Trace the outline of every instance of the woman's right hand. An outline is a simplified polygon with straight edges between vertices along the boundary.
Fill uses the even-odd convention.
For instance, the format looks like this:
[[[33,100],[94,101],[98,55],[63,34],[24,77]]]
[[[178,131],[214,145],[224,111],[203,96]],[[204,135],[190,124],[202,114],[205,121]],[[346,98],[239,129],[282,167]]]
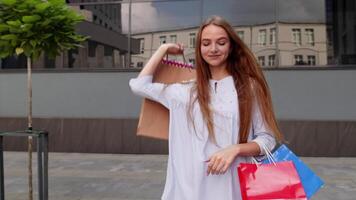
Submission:
[[[172,54],[174,55],[183,54],[184,49],[182,44],[168,43],[166,44],[162,44],[154,54],[153,54],[140,73],[139,76],[149,75],[153,75],[157,67],[162,60],[166,54]]]
[[[167,54],[177,55],[178,54],[183,54],[184,51],[183,44],[167,43],[166,44],[162,44],[160,48],[165,48]]]

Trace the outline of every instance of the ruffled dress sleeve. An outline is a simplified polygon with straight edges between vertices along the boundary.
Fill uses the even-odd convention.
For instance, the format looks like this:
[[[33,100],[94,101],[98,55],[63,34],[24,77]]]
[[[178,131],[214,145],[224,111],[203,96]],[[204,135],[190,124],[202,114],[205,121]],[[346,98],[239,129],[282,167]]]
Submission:
[[[162,104],[163,105],[167,108],[169,109],[172,101],[181,98],[182,94],[180,94],[182,91],[182,84],[176,83],[178,84],[169,84],[169,85],[161,83],[152,83],[153,77],[152,75],[143,75],[145,76],[140,76],[136,78],[130,79],[129,85],[133,93],[139,96],[147,98]]]
[[[262,114],[257,104],[255,104],[253,111],[253,117],[252,121],[253,125],[252,129],[253,131],[253,141],[255,142],[259,145],[261,154],[259,155],[264,155],[266,154],[265,149],[266,148],[270,151],[272,151],[276,144],[276,140],[273,134],[273,133],[268,127],[266,123],[263,119]]]

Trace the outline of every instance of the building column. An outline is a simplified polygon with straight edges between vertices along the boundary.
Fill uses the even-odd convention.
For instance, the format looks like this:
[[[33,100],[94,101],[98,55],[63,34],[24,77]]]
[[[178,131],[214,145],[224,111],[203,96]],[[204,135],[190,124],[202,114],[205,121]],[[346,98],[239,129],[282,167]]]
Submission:
[[[66,55],[67,56],[68,56],[67,53],[67,51],[63,51],[65,52],[61,52],[59,56],[56,56],[55,61],[55,68],[59,69],[63,69],[65,66]]]
[[[121,57],[120,61],[121,59],[121,68],[126,68],[127,54],[125,53],[123,53],[119,56]]]
[[[100,44],[98,44],[95,51],[96,51],[96,60],[97,58],[96,62],[97,60],[96,64],[96,68],[102,68],[104,63],[104,46]]]
[[[113,63],[114,61],[113,66],[113,68],[120,68],[121,60],[120,51],[119,51],[115,49],[113,51]]]
[[[41,69],[45,68],[45,60],[44,56],[45,54],[43,51],[40,56],[39,56],[37,60],[33,60],[32,63],[33,63],[32,66],[33,69]]]
[[[84,42],[83,45],[84,47],[82,48],[78,48],[78,58],[80,62],[79,65],[80,68],[88,68],[88,42]]]

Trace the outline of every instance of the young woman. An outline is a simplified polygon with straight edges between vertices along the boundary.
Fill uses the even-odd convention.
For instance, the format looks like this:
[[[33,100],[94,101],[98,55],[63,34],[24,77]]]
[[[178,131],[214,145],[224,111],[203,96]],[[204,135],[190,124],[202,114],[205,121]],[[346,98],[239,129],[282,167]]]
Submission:
[[[252,53],[236,34],[232,27],[221,17],[213,16],[205,21],[199,29],[197,37],[196,54],[196,81],[166,85],[158,83],[152,83],[152,75],[164,56],[168,54],[183,54],[183,45],[177,44],[162,44],[150,59],[137,78],[129,80],[131,89],[136,94],[159,102],[170,110],[169,147],[169,155],[166,182],[162,198],[164,200],[236,200],[241,199],[240,188],[238,180],[237,167],[240,162],[250,162],[251,156],[265,155],[264,149],[272,150],[276,143],[281,137],[273,111],[270,92],[263,74]]]

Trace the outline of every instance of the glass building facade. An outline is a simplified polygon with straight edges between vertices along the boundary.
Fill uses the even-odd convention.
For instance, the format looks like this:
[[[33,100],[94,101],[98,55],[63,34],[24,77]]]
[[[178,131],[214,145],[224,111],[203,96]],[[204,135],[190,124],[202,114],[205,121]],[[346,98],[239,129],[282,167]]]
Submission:
[[[169,42],[183,43],[186,48],[185,54],[188,62],[195,63],[194,55],[197,29],[203,20],[212,15],[220,15],[229,21],[233,26],[237,34],[253,52],[262,67],[270,68],[307,67],[351,67],[356,65],[356,4],[354,0],[266,0],[262,1],[256,0],[245,1],[241,0],[125,0],[118,1],[112,0],[68,0],[67,4],[85,16],[85,21],[77,25],[76,30],[81,34],[90,36],[90,39],[83,44],[83,48],[72,50],[65,52],[53,59],[49,59],[44,52],[40,59],[32,63],[35,69],[57,70],[62,69],[118,69],[122,70],[142,68],[152,54],[161,44]],[[23,56],[15,57],[16,56],[0,60],[0,69],[17,69],[26,67],[26,60]],[[181,59],[175,57],[171,59]]]

